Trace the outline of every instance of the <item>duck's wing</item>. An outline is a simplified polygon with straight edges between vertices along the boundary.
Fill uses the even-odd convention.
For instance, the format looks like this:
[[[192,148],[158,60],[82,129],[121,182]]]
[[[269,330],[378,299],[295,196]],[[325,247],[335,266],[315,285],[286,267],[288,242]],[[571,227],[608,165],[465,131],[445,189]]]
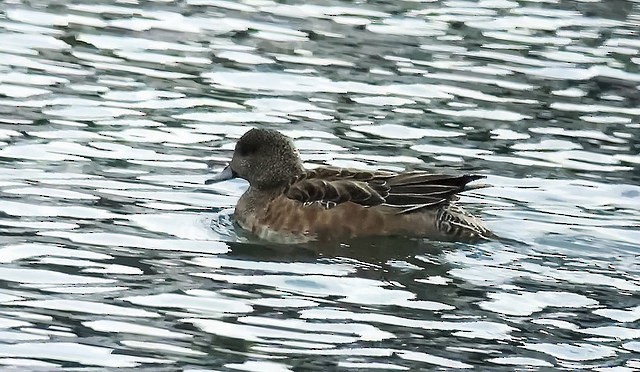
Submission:
[[[292,181],[286,192],[286,197],[305,203],[319,202],[328,207],[347,202],[351,202],[366,206],[372,206],[384,204],[390,189],[385,179],[394,176],[394,174],[378,174],[371,172],[359,172],[346,169],[332,168],[319,168],[311,170]]]
[[[397,207],[400,214],[414,212],[428,208],[432,208],[446,205],[457,198],[456,194],[472,189],[485,186],[469,186],[466,184],[479,179],[484,178],[484,176],[467,174],[463,175],[454,175],[436,174],[421,172],[408,173],[400,174],[388,180],[388,184],[390,188],[389,193],[384,203]]]
[[[297,177],[290,184],[286,192],[288,198],[305,203],[319,202],[326,206],[331,206],[346,202],[353,202],[367,207],[379,205],[387,205],[397,210],[397,213],[408,213],[426,208],[440,206],[450,202],[457,193],[468,190],[467,183],[483,177],[475,175],[454,176],[419,172],[399,174],[388,172],[373,172],[336,168],[317,168]]]

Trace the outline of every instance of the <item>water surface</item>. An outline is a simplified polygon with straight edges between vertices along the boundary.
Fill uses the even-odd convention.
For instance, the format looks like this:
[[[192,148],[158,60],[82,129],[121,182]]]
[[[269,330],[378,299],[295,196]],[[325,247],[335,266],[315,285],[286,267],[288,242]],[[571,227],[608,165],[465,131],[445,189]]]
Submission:
[[[0,6],[0,365],[26,369],[146,367],[155,370],[243,370],[247,371],[469,369],[487,370],[540,369],[628,371],[640,368],[640,260],[640,67],[640,4],[636,1],[407,1],[381,2],[240,0],[24,2],[15,0]],[[493,187],[467,193],[461,201],[500,235],[522,243],[492,241],[474,245],[389,239],[330,246],[277,246],[255,241],[233,228],[232,209],[247,184],[239,180],[204,187],[203,181],[228,161],[235,142],[249,127],[275,128],[294,138],[307,164],[394,170],[430,170],[481,173]]]

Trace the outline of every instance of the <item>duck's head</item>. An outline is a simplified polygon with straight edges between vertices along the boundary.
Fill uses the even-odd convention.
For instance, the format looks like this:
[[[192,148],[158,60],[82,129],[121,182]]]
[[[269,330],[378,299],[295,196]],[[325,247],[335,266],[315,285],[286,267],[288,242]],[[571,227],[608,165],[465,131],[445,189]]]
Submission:
[[[220,173],[205,182],[207,184],[218,182],[238,177],[247,180],[252,187],[264,190],[285,185],[294,177],[303,172],[302,162],[290,138],[274,130],[259,128],[254,128],[245,133],[236,144],[232,159],[228,166]]]

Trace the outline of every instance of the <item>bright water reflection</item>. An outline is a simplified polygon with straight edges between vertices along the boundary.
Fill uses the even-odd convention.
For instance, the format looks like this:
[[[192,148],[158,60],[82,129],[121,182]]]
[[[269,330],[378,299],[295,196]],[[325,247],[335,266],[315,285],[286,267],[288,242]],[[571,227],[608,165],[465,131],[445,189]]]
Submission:
[[[0,4],[0,304],[0,365],[49,370],[55,367],[129,367],[289,371],[315,369],[407,370],[436,368],[498,370],[553,368],[628,371],[640,368],[639,234],[640,218],[639,156],[640,102],[640,4],[636,1],[490,1],[302,2],[197,0],[144,2],[24,2],[17,0]],[[523,243],[489,242],[473,246],[398,239],[353,242],[339,246],[274,246],[250,240],[234,229],[229,215],[246,185],[241,180],[204,187],[203,181],[227,161],[236,139],[253,125],[275,128],[294,138],[308,164],[396,170],[441,168],[485,173],[494,187],[478,190],[462,198],[500,235]]]

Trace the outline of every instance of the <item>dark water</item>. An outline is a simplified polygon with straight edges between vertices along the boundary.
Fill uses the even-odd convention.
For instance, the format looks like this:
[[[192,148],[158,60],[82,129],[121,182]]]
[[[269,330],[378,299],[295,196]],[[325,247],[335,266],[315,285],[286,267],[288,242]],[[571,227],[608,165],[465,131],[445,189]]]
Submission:
[[[32,370],[71,367],[93,369],[145,366],[150,370],[240,370],[251,371],[455,369],[632,371],[640,368],[640,34],[639,1],[338,1],[202,0],[168,1],[10,1],[0,4],[0,367]],[[493,187],[469,193],[462,201],[500,235],[523,243],[490,242],[474,245],[386,239],[339,246],[271,246],[236,235],[229,214],[246,185],[239,180],[205,187],[202,182],[226,163],[235,140],[251,126],[273,127],[295,138],[305,161],[314,164],[397,170],[438,168],[486,174]]]

